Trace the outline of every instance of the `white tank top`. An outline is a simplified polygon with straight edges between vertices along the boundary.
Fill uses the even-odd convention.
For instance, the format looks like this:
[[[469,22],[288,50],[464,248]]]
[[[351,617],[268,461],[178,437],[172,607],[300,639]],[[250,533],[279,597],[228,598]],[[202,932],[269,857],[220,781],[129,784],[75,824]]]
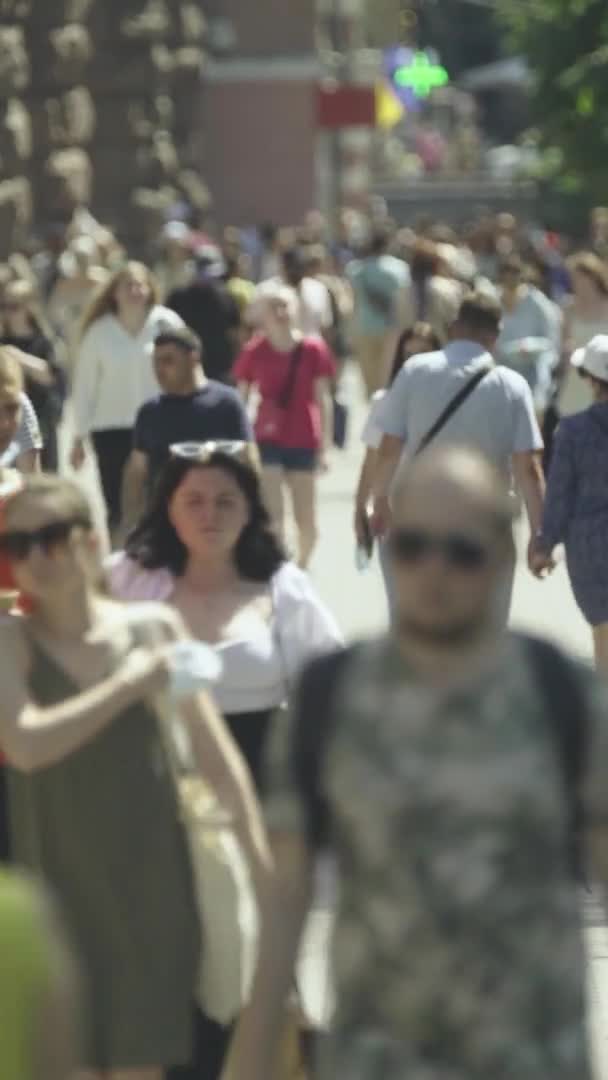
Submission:
[[[271,624],[260,618],[258,631],[242,639],[235,638],[212,645],[222,663],[222,676],[214,690],[214,696],[219,708],[224,715],[261,710],[278,707],[288,696],[287,676],[273,618]]]

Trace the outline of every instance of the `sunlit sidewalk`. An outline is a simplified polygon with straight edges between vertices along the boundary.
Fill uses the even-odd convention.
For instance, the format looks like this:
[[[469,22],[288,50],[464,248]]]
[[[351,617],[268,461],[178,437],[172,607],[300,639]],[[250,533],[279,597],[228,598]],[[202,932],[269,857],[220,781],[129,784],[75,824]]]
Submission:
[[[586,917],[586,942],[589,962],[588,967],[589,984],[588,989],[590,1006],[589,1025],[593,1055],[595,1080],[608,1080],[608,929],[602,908],[595,898],[587,904]]]

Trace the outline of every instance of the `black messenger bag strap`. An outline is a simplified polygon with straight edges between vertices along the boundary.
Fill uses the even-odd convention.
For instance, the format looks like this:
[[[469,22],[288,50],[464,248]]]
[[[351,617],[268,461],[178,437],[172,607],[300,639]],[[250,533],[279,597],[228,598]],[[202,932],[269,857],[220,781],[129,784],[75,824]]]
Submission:
[[[425,450],[441,431],[452,417],[470,396],[479,384],[493,368],[493,365],[484,365],[466,383],[451,400],[421,441],[416,450],[415,457]]]
[[[294,348],[291,353],[289,370],[284,384],[278,398],[278,404],[281,409],[285,411],[289,408],[293,395],[297,375],[304,349],[304,342],[300,341]]]

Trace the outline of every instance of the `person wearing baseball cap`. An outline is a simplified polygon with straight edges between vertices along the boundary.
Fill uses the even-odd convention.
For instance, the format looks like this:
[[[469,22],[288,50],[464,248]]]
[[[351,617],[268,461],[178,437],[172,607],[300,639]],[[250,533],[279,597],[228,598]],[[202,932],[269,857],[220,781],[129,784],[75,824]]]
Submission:
[[[572,365],[589,383],[594,402],[587,409],[563,419],[558,427],[548,481],[542,525],[537,538],[532,561],[535,573],[541,578],[555,566],[553,554],[557,545],[564,544],[572,589],[579,608],[592,628],[597,669],[608,674],[608,519],[608,334],[593,337],[584,348],[577,349],[570,360]]]
[[[584,377],[594,378],[608,383],[608,334],[598,334],[590,340],[586,346],[576,349],[571,358],[571,365]]]

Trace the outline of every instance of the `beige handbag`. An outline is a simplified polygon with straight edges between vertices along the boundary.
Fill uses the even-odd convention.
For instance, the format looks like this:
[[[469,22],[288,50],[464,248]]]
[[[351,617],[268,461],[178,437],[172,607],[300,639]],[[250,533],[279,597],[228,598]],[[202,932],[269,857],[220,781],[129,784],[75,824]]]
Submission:
[[[160,731],[178,796],[181,817],[186,833],[191,859],[202,940],[200,972],[194,990],[196,999],[205,1014],[222,1025],[230,1024],[241,1011],[248,997],[255,967],[258,932],[257,911],[247,866],[227,813],[223,810],[213,792],[196,770],[188,735],[175,706],[168,694],[162,694],[155,701]],[[140,644],[158,646],[158,639],[151,636],[149,625],[136,628],[134,635]]]
[[[224,1025],[230,1024],[241,1011],[248,997],[255,968],[258,924],[256,907],[245,860],[230,824],[210,790],[201,779],[182,780],[178,784],[180,802],[190,850],[202,936],[201,966],[195,994],[202,1011],[211,1018]]]

